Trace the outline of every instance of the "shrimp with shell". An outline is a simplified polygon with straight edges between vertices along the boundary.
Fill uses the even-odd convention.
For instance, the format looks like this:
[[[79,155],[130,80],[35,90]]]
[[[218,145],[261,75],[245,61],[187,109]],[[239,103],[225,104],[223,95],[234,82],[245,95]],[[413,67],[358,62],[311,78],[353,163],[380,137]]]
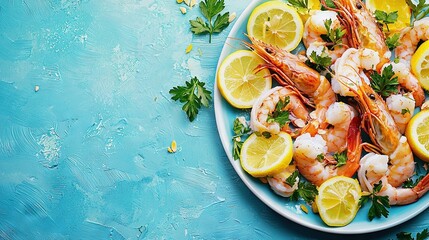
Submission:
[[[314,117],[310,123],[318,125],[324,122],[326,112],[329,106],[336,101],[336,96],[332,89],[329,81],[315,70],[307,66],[304,59],[287,51],[283,50],[254,38],[250,37],[251,43],[244,42],[247,47],[251,49],[259,56],[267,62],[259,66],[256,70],[267,69],[271,70],[273,78],[281,85],[294,88],[306,105],[315,108],[314,113]]]
[[[338,0],[332,1],[336,8],[331,8],[327,5],[325,0],[321,0],[322,5],[329,10],[338,12],[338,18],[344,28],[345,28],[348,41],[348,46],[352,48],[364,48],[371,49],[377,52],[380,58],[380,62],[376,65],[379,70],[385,63],[390,62],[391,53],[385,42],[385,36],[373,15],[366,7],[364,3],[360,0]]]
[[[389,156],[389,172],[387,176],[388,183],[394,187],[398,187],[405,181],[413,175],[415,167],[414,157],[407,140],[400,132],[383,99],[366,83],[362,80],[362,85],[358,86],[357,90],[351,89],[356,95],[355,100],[357,101],[362,117],[362,124],[364,131],[368,134],[373,144],[367,143],[363,144],[364,149],[369,152],[373,152],[383,154]]]

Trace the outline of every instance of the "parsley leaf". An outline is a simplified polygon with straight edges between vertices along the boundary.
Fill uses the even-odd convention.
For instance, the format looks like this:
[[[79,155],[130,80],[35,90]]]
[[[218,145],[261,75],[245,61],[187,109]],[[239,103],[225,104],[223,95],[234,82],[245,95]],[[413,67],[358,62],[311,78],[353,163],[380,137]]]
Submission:
[[[286,96],[286,98],[282,100],[280,98],[275,107],[275,109],[273,113],[268,115],[267,122],[270,123],[276,122],[279,123],[281,129],[286,123],[290,122],[289,117],[289,111],[285,110],[282,110],[289,104],[290,100],[290,96]]]
[[[412,188],[416,186],[421,179],[423,179],[424,176],[422,176],[424,175],[420,176],[414,181],[410,178],[405,181],[402,185],[403,188]]]
[[[323,161],[325,157],[323,153],[321,153],[317,155],[316,159],[320,162],[322,162]]]
[[[392,35],[387,37],[385,41],[387,46],[388,46],[389,50],[393,50],[394,49],[400,45],[399,41],[400,35],[399,33],[396,33]]]
[[[173,95],[171,99],[175,101],[179,100],[180,102],[185,103],[182,108],[183,111],[185,111],[188,117],[191,122],[195,119],[198,113],[201,106],[208,107],[210,102],[212,98],[211,95],[211,91],[207,90],[204,82],[199,81],[197,77],[193,77],[190,81],[186,81],[184,86],[177,86],[170,89],[169,93]]]
[[[422,232],[418,233],[417,232],[416,240],[423,240],[429,238],[429,233],[428,229],[424,229]]]
[[[242,146],[244,142],[241,137],[251,133],[251,130],[247,125],[245,121],[244,117],[238,117],[234,120],[233,125],[233,131],[235,135],[235,136],[232,137],[233,145],[233,156],[234,160],[238,160],[240,157]]]
[[[330,43],[329,45],[328,43],[328,49],[331,50],[337,45],[342,44],[342,38],[346,32],[345,29],[337,28],[331,29],[332,21],[333,20],[329,19],[324,21],[324,25],[326,30],[327,30],[327,34],[322,34],[321,37],[324,41]]]
[[[398,83],[398,78],[397,76],[393,77],[395,74],[392,69],[393,69],[392,65],[386,66],[383,70],[381,75],[376,72],[372,73],[371,76],[372,81],[371,82],[371,86],[374,90],[375,92],[379,93],[382,97],[386,97],[390,96],[390,94],[399,92],[398,91],[397,87]]]
[[[410,232],[400,232],[396,234],[397,239],[400,240],[413,240],[413,238]]]
[[[244,142],[242,141],[240,137],[235,137],[231,140],[233,140],[233,159],[236,160],[240,159],[241,151],[242,147]]]
[[[425,3],[427,2],[424,0],[419,0],[417,5],[411,0],[405,0],[407,4],[411,9],[411,20],[410,24],[412,28],[414,26],[414,22],[421,19],[427,15],[429,14],[429,3]]]
[[[336,167],[340,167],[346,164],[347,160],[347,150],[346,150],[341,153],[335,153],[333,156],[333,157],[337,162]]]
[[[407,113],[410,113],[410,110],[407,108],[405,108],[401,110],[401,114],[404,115]]]
[[[322,10],[326,10],[335,9],[336,7],[335,2],[334,4],[333,0],[327,0],[325,1],[326,7],[325,4],[324,6],[322,1],[322,5]]]
[[[302,198],[305,202],[309,203],[314,201],[315,197],[318,195],[318,191],[316,187],[316,186],[309,182],[300,181],[298,184],[298,189],[295,190],[290,197],[290,198],[292,201],[296,201],[300,198]]]
[[[310,55],[310,59],[313,61],[307,61],[306,64],[312,68],[319,72],[321,72],[325,70],[331,65],[332,65],[332,59],[328,54],[328,53],[323,50],[321,54],[319,56],[314,50]]]
[[[398,11],[396,11],[389,13],[383,12],[385,11],[376,10],[374,13],[376,20],[380,23],[385,25],[387,29],[388,32],[390,32],[388,25],[396,22],[398,18]]]
[[[225,6],[224,0],[205,0],[199,3],[199,7],[203,16],[207,19],[206,23],[202,18],[198,17],[194,20],[190,20],[191,30],[195,35],[204,34],[209,34],[209,43],[211,43],[212,34],[221,32],[224,29],[229,26],[229,12],[222,14],[220,13],[224,10]]]
[[[298,178],[299,172],[297,170],[295,171],[285,180],[286,184],[287,184],[292,187],[295,184],[296,180],[297,176]]]
[[[407,232],[400,232],[396,234],[397,239],[400,240],[414,240],[411,233]],[[429,232],[427,228],[421,231],[422,232],[417,233],[415,240],[424,240],[429,238]]]
[[[289,3],[293,6],[297,8],[301,8],[308,9],[308,0],[288,0]]]
[[[375,217],[379,218],[383,215],[386,219],[387,218],[389,213],[388,208],[390,208],[389,200],[389,196],[378,196],[377,193],[379,193],[382,187],[382,182],[380,181],[379,183],[375,184],[374,183],[373,192],[368,195],[362,196],[361,197],[359,201],[359,206],[363,206],[364,204],[370,200],[371,200],[371,206],[368,213],[368,217],[371,222]]]

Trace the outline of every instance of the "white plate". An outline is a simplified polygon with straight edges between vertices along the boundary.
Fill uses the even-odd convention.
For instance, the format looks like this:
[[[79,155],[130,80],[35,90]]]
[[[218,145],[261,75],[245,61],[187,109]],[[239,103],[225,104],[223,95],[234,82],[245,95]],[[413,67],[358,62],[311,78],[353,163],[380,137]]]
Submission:
[[[217,126],[221,141],[225,151],[230,161],[236,172],[249,189],[261,200],[268,206],[281,215],[297,223],[310,228],[326,232],[345,234],[353,234],[374,232],[392,227],[404,222],[414,217],[426,209],[429,205],[429,194],[427,194],[420,200],[412,204],[404,206],[392,206],[389,210],[389,217],[376,219],[369,221],[367,215],[370,203],[368,203],[360,210],[353,222],[346,226],[342,227],[330,227],[323,223],[319,216],[311,212],[306,214],[300,210],[299,205],[303,202],[293,202],[286,198],[281,197],[277,195],[270,189],[269,185],[263,183],[244,172],[240,165],[239,160],[235,161],[232,156],[232,125],[235,118],[239,116],[244,116],[249,120],[249,112],[233,108],[224,100],[219,91],[215,82],[214,91],[214,103]],[[256,6],[266,1],[264,0],[253,0],[236,21],[222,50],[217,67],[219,68],[219,65],[226,56],[235,51],[244,48],[239,39],[248,40],[245,36],[248,17]],[[420,160],[415,161],[420,162]]]

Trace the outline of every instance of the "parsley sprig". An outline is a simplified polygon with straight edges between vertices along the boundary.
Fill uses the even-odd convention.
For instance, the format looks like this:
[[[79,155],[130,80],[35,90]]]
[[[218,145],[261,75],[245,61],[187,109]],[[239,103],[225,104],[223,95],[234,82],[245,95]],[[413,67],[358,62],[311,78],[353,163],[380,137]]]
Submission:
[[[234,160],[239,160],[242,147],[242,146],[244,142],[242,138],[243,137],[251,133],[251,129],[250,128],[245,121],[244,117],[238,117],[234,120],[233,125],[233,131],[235,135],[232,137],[233,145],[233,156]]]
[[[414,22],[419,20],[429,14],[429,3],[426,3],[426,0],[419,0],[417,5],[411,0],[406,0],[407,5],[411,8],[411,20],[410,25],[413,26],[414,26]]]
[[[173,95],[171,99],[175,101],[179,100],[180,102],[185,103],[182,108],[183,111],[185,111],[188,117],[191,122],[195,119],[198,113],[201,106],[209,107],[209,103],[212,99],[211,95],[211,91],[207,90],[204,82],[199,81],[199,80],[196,76],[189,81],[186,81],[184,86],[177,86],[170,89],[169,93]]]
[[[324,41],[330,43],[329,45],[328,43],[328,49],[332,50],[335,46],[342,44],[342,38],[346,32],[346,30],[338,27],[339,28],[335,28],[331,29],[332,21],[333,20],[329,19],[324,21],[324,25],[326,30],[327,30],[327,34],[322,34],[321,37]]]
[[[374,13],[376,20],[380,23],[385,25],[387,29],[388,32],[390,32],[390,30],[388,24],[392,24],[396,22],[398,18],[398,11],[396,11],[388,13],[383,11],[377,10]]]
[[[346,164],[347,160],[347,150],[344,151],[340,153],[335,153],[333,156],[333,157],[337,162],[336,167],[340,167]]]
[[[276,105],[274,110],[273,113],[268,115],[267,122],[270,123],[276,122],[280,125],[280,129],[281,128],[287,123],[290,121],[289,116],[289,111],[285,110],[282,110],[289,104],[290,100],[290,96],[286,96],[285,99],[279,99],[279,100]]]
[[[393,69],[392,65],[386,66],[383,70],[381,75],[376,72],[372,73],[371,76],[372,81],[371,82],[371,86],[374,90],[374,91],[378,93],[383,97],[387,97],[394,93],[397,93],[398,91],[397,87],[399,83],[398,82],[398,77],[396,76],[394,77],[395,74],[392,69]]]
[[[411,233],[409,232],[400,232],[396,234],[397,239],[400,240],[424,240],[429,238],[429,232],[427,228],[416,234],[416,238],[413,238]]]
[[[389,213],[388,208],[390,208],[389,200],[389,196],[380,196],[376,195],[381,191],[382,186],[382,182],[380,181],[379,183],[375,184],[374,183],[373,192],[362,196],[359,201],[359,206],[362,206],[367,202],[371,200],[371,206],[368,213],[368,217],[371,222],[375,217],[379,218],[383,215],[386,219],[387,218]]]
[[[207,19],[207,22],[202,19],[203,18],[198,17],[194,20],[190,20],[191,27],[191,31],[196,35],[203,34],[209,34],[209,43],[211,43],[212,35],[214,33],[219,33],[229,25],[229,12],[222,14],[220,13],[224,10],[225,6],[224,0],[205,0],[199,3],[199,7],[203,16]]]
[[[389,50],[393,50],[394,49],[401,44],[399,42],[400,34],[398,33],[396,33],[392,35],[387,37],[386,40],[386,44],[389,49]]]
[[[319,56],[314,50],[310,55],[311,62],[310,60],[306,62],[307,65],[312,68],[319,72],[321,72],[325,70],[330,66],[332,65],[332,59],[329,55],[324,49]]]
[[[288,0],[289,4],[291,4],[293,6],[297,8],[308,9],[308,0]]]
[[[313,202],[318,193],[317,187],[313,184],[309,182],[305,181],[299,181],[298,186],[298,188],[294,191],[290,197],[290,200],[295,201],[296,201],[300,198],[302,198],[305,202],[309,203]],[[292,186],[295,184],[296,178],[298,175],[298,171],[295,171],[292,175],[287,178],[285,182],[289,185]]]

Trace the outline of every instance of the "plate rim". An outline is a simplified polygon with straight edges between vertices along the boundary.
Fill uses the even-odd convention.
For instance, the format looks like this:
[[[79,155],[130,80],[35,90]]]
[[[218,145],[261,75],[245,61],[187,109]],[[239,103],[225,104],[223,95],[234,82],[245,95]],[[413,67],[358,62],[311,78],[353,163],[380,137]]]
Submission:
[[[214,110],[217,129],[224,151],[235,171],[239,176],[242,181],[251,191],[257,197],[267,206],[285,218],[302,226],[323,232],[348,235],[351,234],[362,234],[375,232],[391,228],[407,221],[415,217],[425,210],[429,207],[429,202],[419,208],[407,217],[386,222],[387,223],[373,228],[357,229],[353,229],[342,227],[336,227],[322,226],[311,223],[300,218],[294,218],[295,215],[286,215],[290,211],[280,207],[273,203],[273,200],[268,198],[254,186],[254,184],[248,180],[249,176],[244,172],[240,165],[235,163],[235,162],[240,160],[234,160],[231,152],[229,148],[231,140],[227,137],[227,129],[225,129],[226,122],[224,113],[222,110],[222,101],[225,101],[221,95],[217,85],[217,73],[222,60],[229,54],[227,49],[228,45],[227,43],[231,36],[236,34],[238,30],[245,22],[253,9],[258,5],[264,2],[270,1],[272,0],[252,0],[247,6],[237,19],[230,30],[221,50],[216,67],[214,86]],[[272,192],[273,196],[276,194]]]

